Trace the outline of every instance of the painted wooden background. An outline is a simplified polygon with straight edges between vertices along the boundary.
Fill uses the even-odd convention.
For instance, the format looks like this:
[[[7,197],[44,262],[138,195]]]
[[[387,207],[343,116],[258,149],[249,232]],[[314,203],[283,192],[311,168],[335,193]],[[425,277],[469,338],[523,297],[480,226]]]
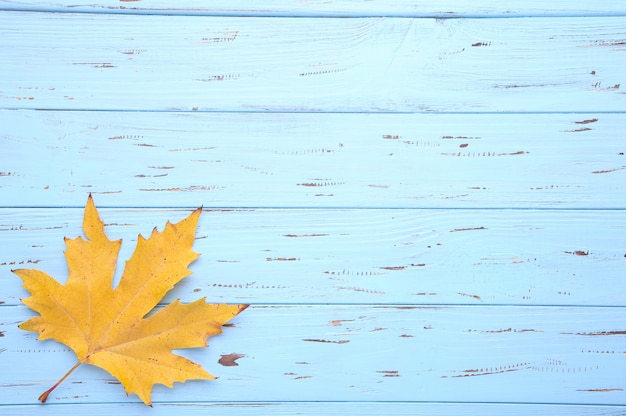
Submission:
[[[127,414],[178,415],[353,414],[624,415],[626,403],[626,3],[553,1],[412,2],[408,1],[241,1],[101,0],[84,5],[65,0],[0,1],[0,415]],[[39,268],[62,280],[66,277],[63,238],[81,235],[82,208],[92,192],[112,238],[125,238],[120,259],[130,256],[138,234],[186,216],[193,207],[204,206],[195,248],[202,253],[190,276],[165,298],[251,304],[207,349],[183,351],[220,379],[154,388],[152,410],[146,407],[102,370],[83,365],[41,406],[35,399],[73,365],[75,357],[66,347],[16,328],[33,314],[19,300],[27,296],[12,268]]]

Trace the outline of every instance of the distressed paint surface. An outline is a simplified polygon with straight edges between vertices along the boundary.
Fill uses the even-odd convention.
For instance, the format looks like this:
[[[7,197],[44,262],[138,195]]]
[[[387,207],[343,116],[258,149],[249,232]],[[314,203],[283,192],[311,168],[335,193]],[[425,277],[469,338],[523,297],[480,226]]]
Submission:
[[[363,306],[336,306],[312,305],[272,306],[258,305],[233,320],[233,327],[225,329],[227,339],[215,340],[207,351],[188,350],[183,353],[220,377],[218,383],[190,382],[173,390],[158,385],[154,390],[153,401],[174,401],[189,402],[207,400],[232,401],[283,401],[288,391],[290,401],[391,401],[563,403],[596,404],[600,396],[605,404],[622,404],[625,348],[618,349],[618,340],[624,337],[626,313],[620,308],[533,307]],[[15,361],[27,356],[30,365],[20,370],[9,368],[8,375],[21,389],[5,389],[2,394],[7,403],[28,405],[54,378],[41,380],[41,368],[54,361],[59,368],[72,367],[74,357],[67,349],[53,342],[36,342],[35,337],[12,326],[5,331],[6,349],[3,360]],[[59,403],[106,402],[123,394],[122,387],[103,371],[87,366],[79,368],[71,380],[79,383],[58,393],[53,400]],[[221,355],[234,353],[244,355],[237,366],[219,365]],[[6,307],[4,320],[10,323],[24,315],[20,307]]]
[[[0,14],[1,51],[2,55],[0,105],[4,108],[106,110],[361,112],[470,111],[474,112],[621,111],[626,105],[624,70],[626,65],[625,36],[626,17],[553,18],[519,19],[513,26],[508,18],[479,19],[333,18],[259,18],[65,14],[6,12]],[[57,46],[72,43],[71,49]]]
[[[547,305],[626,306],[624,279],[626,212],[622,210],[589,211],[571,210],[517,210],[297,209],[207,209],[200,221],[195,249],[203,255],[190,267],[197,277],[179,282],[175,296],[189,302],[205,295],[212,302],[266,304],[398,304]],[[8,277],[0,280],[0,301],[7,305],[18,305],[27,294],[8,270],[24,267],[41,269],[61,280],[67,276],[63,237],[81,235],[82,209],[8,209],[0,209],[0,235],[3,241],[11,241],[0,254],[0,271]],[[148,236],[154,225],[186,216],[187,210],[125,209],[100,209],[110,237],[124,239],[119,260],[131,257],[138,233]]]
[[[101,0],[87,4],[66,0],[31,0],[27,2],[12,0],[0,0],[0,9],[23,11],[54,11],[138,14],[169,14],[228,16],[271,16],[350,17],[359,16],[440,17],[445,18],[475,16],[504,16],[509,17],[520,16],[524,17],[529,16],[539,17],[546,16],[612,16],[626,14],[626,7],[621,0],[610,0],[592,4],[559,0],[544,1],[538,0],[527,0],[523,2],[505,2],[497,0],[483,0],[478,4],[470,4],[461,0],[449,0],[433,2],[417,2],[409,0],[397,0],[392,3],[384,0],[369,0],[365,2],[358,0],[290,0],[254,1],[238,0],[216,1],[182,0],[178,1],[166,0],[152,0],[147,4],[137,0]]]
[[[0,1],[0,410],[10,415],[152,413],[157,415],[246,414],[620,415],[626,413],[626,282],[626,171],[624,69],[626,62],[626,6],[619,0],[590,5],[572,1],[481,2],[343,1],[197,2],[99,0],[86,5],[64,0]],[[211,302],[252,303],[206,350],[182,352],[220,377],[216,381],[155,388],[153,409],[147,409],[102,370],[84,365],[61,386],[48,407],[35,402],[75,361],[71,352],[56,342],[42,342],[16,326],[33,315],[19,300],[27,295],[11,268],[39,268],[62,280],[66,277],[63,237],[79,236],[83,203],[92,192],[112,238],[124,238],[120,259],[127,259],[137,237],[202,205],[205,209],[194,247],[203,255],[192,267],[194,274],[177,286],[166,300],[208,298]]]
[[[0,111],[0,122],[3,126],[2,149],[6,158],[0,170],[0,206],[83,206],[86,192],[93,192],[100,206],[273,207],[432,208],[626,208],[626,147],[623,135],[626,125],[623,114],[322,114],[67,112]]]

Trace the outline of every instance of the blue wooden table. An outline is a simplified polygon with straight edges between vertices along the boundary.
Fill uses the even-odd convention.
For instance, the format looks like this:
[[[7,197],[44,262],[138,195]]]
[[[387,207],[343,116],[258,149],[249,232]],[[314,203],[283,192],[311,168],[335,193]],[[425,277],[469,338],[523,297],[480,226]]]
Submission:
[[[294,1],[100,0],[82,5],[69,0],[0,1],[0,415],[127,414],[176,415],[358,414],[621,415],[626,407],[626,2],[609,0],[594,5],[568,1],[479,2]],[[101,369],[83,365],[41,405],[36,399],[75,363],[73,351],[53,341],[41,341],[16,326],[34,314],[20,302],[28,295],[11,269],[38,268],[63,281],[67,275],[63,238],[81,235],[82,207],[91,192],[112,239],[124,238],[120,259],[130,257],[137,237],[204,206],[194,249],[203,255],[192,266],[193,273],[164,299],[251,304],[206,348],[180,351],[220,378],[154,388],[152,410]]]

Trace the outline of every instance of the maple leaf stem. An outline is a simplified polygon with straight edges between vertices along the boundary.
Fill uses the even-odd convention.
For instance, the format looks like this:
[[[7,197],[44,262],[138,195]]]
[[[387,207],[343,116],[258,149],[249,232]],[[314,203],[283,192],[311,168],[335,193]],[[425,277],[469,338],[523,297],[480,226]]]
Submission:
[[[66,379],[81,363],[81,361],[78,361],[62,378],[49,389],[42,394],[40,395],[38,399],[43,403],[45,403],[50,393]]]

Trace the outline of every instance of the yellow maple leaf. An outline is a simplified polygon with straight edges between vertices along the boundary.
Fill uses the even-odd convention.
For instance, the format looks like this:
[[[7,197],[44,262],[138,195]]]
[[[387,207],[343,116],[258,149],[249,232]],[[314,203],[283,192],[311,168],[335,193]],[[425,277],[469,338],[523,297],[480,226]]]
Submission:
[[[128,394],[135,393],[146,405],[151,405],[151,391],[154,384],[163,384],[171,388],[174,382],[183,382],[190,379],[215,379],[199,365],[171,351],[176,349],[208,346],[205,339],[222,332],[222,325],[249,305],[207,304],[204,297],[190,304],[182,304],[177,300],[150,316],[146,316],[175,284],[192,273],[187,267],[200,255],[192,250],[194,235],[202,209],[197,209],[186,218],[175,224],[168,222],[161,233],[155,228],[148,240],[139,235],[135,251],[127,262],[119,284],[113,289],[113,279],[121,240],[110,241],[104,231],[104,227],[90,194],[85,210],[83,229],[86,238],[65,239],[67,248],[65,252],[69,273],[66,284],[61,284],[43,271],[31,269],[12,270],[23,279],[23,286],[32,294],[22,302],[39,314],[18,326],[22,329],[40,333],[39,340],[53,339],[66,345],[76,353],[78,361],[54,386],[39,397],[43,403],[52,391],[81,364],[90,364],[103,368],[120,381]]]

